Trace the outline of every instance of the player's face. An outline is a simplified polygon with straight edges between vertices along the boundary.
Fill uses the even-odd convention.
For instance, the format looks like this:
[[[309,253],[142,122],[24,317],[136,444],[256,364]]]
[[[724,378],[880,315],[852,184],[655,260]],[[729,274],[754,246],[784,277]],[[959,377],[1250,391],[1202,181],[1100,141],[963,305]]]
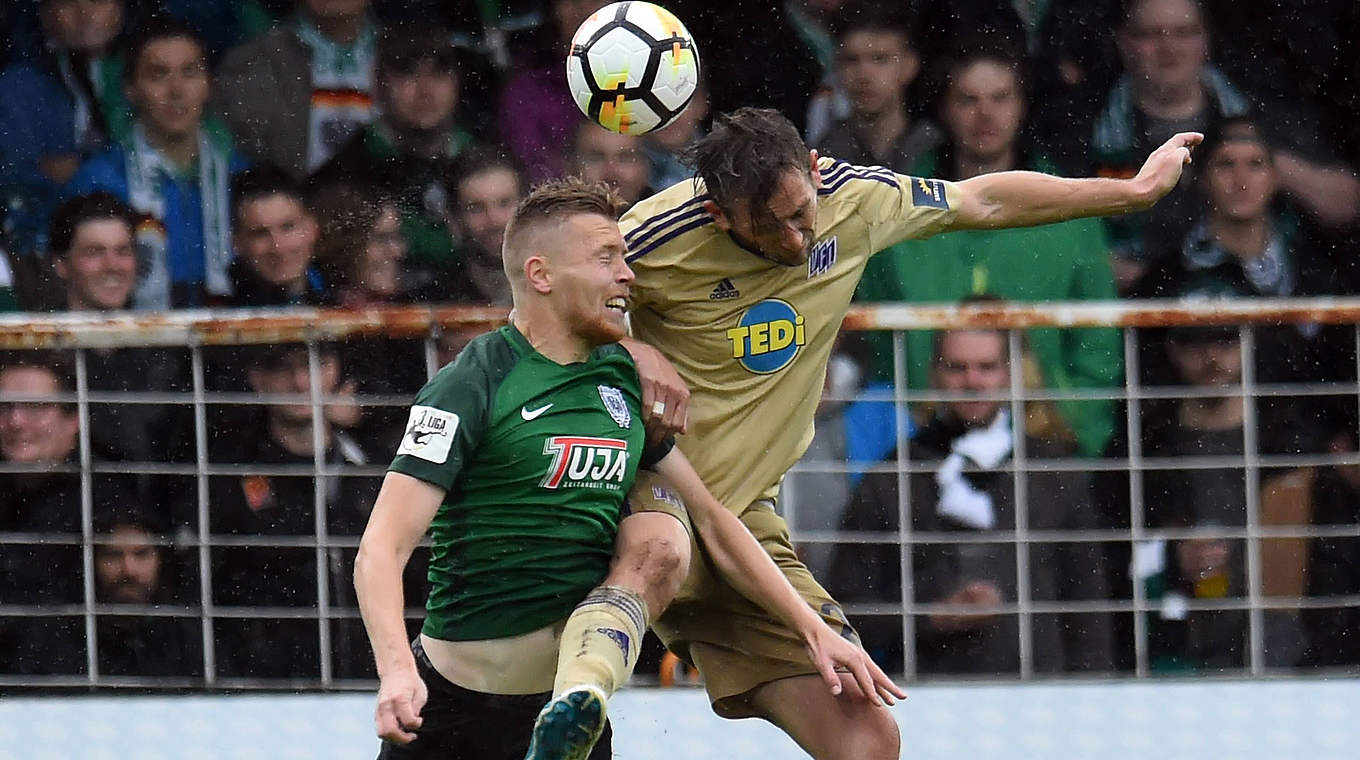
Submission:
[[[5,461],[18,463],[61,462],[75,450],[79,425],[78,416],[70,405],[44,401],[7,401],[0,404],[0,451]],[[61,392],[56,378],[46,369],[34,367],[13,367],[0,372],[0,395],[30,395],[37,396],[54,395]]]
[[[1119,47],[1125,68],[1136,80],[1158,90],[1177,90],[1193,85],[1208,57],[1208,40],[1198,8],[1192,0],[1143,0],[1131,16],[1119,38]]]
[[[1278,189],[1278,179],[1268,148],[1262,143],[1251,139],[1225,142],[1207,160],[1203,169],[1205,188],[1214,212],[1235,222],[1263,218]]]
[[[210,94],[210,79],[202,51],[193,40],[182,38],[166,38],[153,41],[144,48],[136,64],[136,69],[128,87],[127,95],[145,126],[164,137],[181,138],[198,129]]]
[[[1005,334],[992,331],[953,331],[941,337],[940,354],[933,368],[934,380],[938,390],[953,392],[970,392],[994,394],[1009,387],[1009,369]],[[953,416],[969,427],[988,425],[1005,402],[992,400],[947,402],[946,407]]]
[[[902,35],[889,30],[879,31],[866,29],[852,32],[845,36],[837,52],[837,72],[848,93],[854,113],[863,115],[876,116],[902,107],[905,89],[915,77],[919,69],[919,60],[907,45]]]
[[[649,169],[647,161],[641,150],[640,138],[614,132],[588,123],[583,125],[577,137],[575,162],[583,179],[592,182],[605,182],[615,188],[626,203],[631,204],[640,199],[646,188]]]
[[[555,310],[572,332],[592,346],[617,341],[626,335],[625,319],[634,275],[625,260],[626,248],[616,221],[594,214],[577,214],[563,223],[554,238],[562,244],[552,255],[552,299]]]
[[[159,578],[160,566],[160,556],[149,535],[139,529],[120,525],[108,538],[109,542],[96,547],[95,568],[101,600],[112,603],[147,603],[152,601]]]
[[[131,229],[120,219],[92,219],[79,225],[72,239],[70,249],[64,256],[54,259],[54,269],[66,285],[68,305],[72,310],[109,310],[126,308],[130,300],[136,278],[136,258]]]
[[[797,266],[807,262],[815,239],[818,176],[791,169],[782,178],[764,213],[752,215],[749,203],[738,203],[732,214],[715,219],[717,224],[747,246],[754,247],[769,259],[788,266]]]
[[[283,287],[297,286],[303,283],[306,271],[313,256],[318,235],[318,228],[316,222],[297,199],[284,195],[270,195],[241,204],[235,239],[239,254],[245,259],[255,273],[268,283]]]
[[[433,60],[428,59],[418,62],[411,71],[386,72],[383,91],[386,116],[398,129],[426,132],[447,128],[452,122],[459,94],[458,76]]]
[[[950,83],[942,107],[942,116],[953,139],[961,153],[980,159],[991,160],[1004,155],[1014,147],[1024,110],[1016,74],[1009,67],[993,61],[978,61],[956,72]]]
[[[490,263],[500,264],[505,230],[521,198],[521,187],[517,175],[508,168],[497,167],[465,178],[458,185],[454,205],[454,219],[461,233],[473,241],[480,255]]]

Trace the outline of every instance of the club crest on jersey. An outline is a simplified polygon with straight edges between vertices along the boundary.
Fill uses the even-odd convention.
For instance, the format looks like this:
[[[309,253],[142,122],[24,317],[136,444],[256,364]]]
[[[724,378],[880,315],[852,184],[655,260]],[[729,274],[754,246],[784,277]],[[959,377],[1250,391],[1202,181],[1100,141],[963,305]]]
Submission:
[[[581,436],[550,436],[545,440],[543,454],[552,458],[540,486],[551,489],[584,487],[618,491],[622,488],[628,466],[627,441],[619,439]]]
[[[830,270],[835,264],[837,260],[837,236],[832,237],[815,243],[808,259],[808,280],[820,275]]]
[[[777,372],[790,364],[806,341],[804,316],[800,315],[792,305],[780,299],[767,299],[752,306],[741,315],[737,327],[726,330],[726,336],[731,345],[732,357],[751,373],[764,374]]]
[[[621,390],[610,386],[598,385],[598,390],[603,403],[606,409],[615,422],[622,428],[629,428],[631,423],[631,414]]]

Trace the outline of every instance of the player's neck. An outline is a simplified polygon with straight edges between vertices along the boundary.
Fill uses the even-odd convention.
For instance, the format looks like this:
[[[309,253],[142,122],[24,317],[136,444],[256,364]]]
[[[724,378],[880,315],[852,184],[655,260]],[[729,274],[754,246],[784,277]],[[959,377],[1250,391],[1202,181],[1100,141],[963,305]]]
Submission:
[[[875,161],[884,162],[893,146],[908,129],[909,120],[901,104],[894,104],[880,113],[874,114],[856,113],[853,120],[856,135],[863,146],[867,148]]]
[[[1214,216],[1210,217],[1209,224],[1210,231],[1220,246],[1244,262],[1254,260],[1264,253],[1269,241],[1271,230],[1268,220],[1263,217],[1237,220]]]
[[[1008,171],[1016,168],[1017,152],[1013,145],[1001,152],[990,156],[966,152],[960,149],[956,154],[955,161],[956,178],[962,180],[979,175],[1003,171]]]
[[[555,363],[564,365],[586,361],[593,347],[582,338],[574,333],[564,321],[546,309],[535,304],[527,304],[523,306],[516,305],[513,318],[514,326],[525,338],[533,349]]]

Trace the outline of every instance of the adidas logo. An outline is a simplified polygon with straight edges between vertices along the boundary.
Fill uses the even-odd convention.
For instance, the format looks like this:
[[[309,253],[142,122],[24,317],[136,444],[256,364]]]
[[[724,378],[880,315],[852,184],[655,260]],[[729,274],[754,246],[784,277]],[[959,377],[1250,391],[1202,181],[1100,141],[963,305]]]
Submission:
[[[715,301],[726,300],[736,298],[740,296],[740,292],[728,278],[723,278],[712,291],[709,296],[710,300]]]

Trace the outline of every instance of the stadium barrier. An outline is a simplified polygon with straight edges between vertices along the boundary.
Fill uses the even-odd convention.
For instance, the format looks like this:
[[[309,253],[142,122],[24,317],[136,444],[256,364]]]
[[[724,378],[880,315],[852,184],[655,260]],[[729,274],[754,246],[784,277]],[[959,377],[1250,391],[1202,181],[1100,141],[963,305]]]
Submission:
[[[78,466],[82,487],[80,536],[42,536],[41,541],[79,545],[85,561],[84,602],[73,607],[0,604],[0,618],[75,616],[83,620],[87,646],[85,671],[77,675],[0,674],[0,687],[104,687],[268,689],[287,688],[372,689],[371,680],[337,678],[331,663],[332,625],[358,618],[354,606],[332,603],[323,573],[317,572],[317,605],[311,610],[213,606],[210,549],[233,545],[309,547],[315,550],[318,568],[327,567],[328,551],[355,547],[355,538],[327,535],[325,498],[318,488],[315,536],[289,542],[272,536],[246,540],[210,534],[207,478],[216,475],[258,471],[208,461],[206,407],[213,404],[310,403],[316,421],[324,405],[340,400],[315,393],[256,395],[210,391],[204,384],[204,352],[214,347],[289,342],[306,342],[313,386],[319,373],[319,342],[376,336],[424,339],[425,372],[437,369],[438,341],[448,329],[494,325],[505,319],[504,309],[396,307],[355,311],[298,309],[95,315],[8,315],[0,317],[0,349],[69,349],[75,356],[77,392],[39,399],[77,404],[83,419]],[[1003,540],[1015,544],[1016,578],[1029,578],[1030,545],[1042,541],[1147,543],[1188,538],[1224,538],[1245,544],[1244,596],[1190,601],[1190,610],[1243,610],[1248,616],[1246,656],[1240,675],[1267,676],[1282,673],[1267,660],[1266,613],[1325,607],[1360,606],[1360,596],[1312,597],[1265,588],[1266,558],[1297,551],[1299,542],[1321,537],[1360,538],[1360,525],[1323,527],[1262,521],[1259,475],[1263,468],[1301,468],[1360,464],[1357,454],[1262,455],[1252,403],[1245,414],[1243,458],[1182,457],[1174,467],[1240,467],[1245,477],[1246,524],[1219,528],[1151,529],[1143,519],[1142,474],[1174,464],[1142,457],[1138,437],[1140,404],[1149,399],[1229,394],[1252,400],[1273,396],[1360,396],[1356,382],[1262,385],[1254,375],[1256,329],[1283,324],[1355,325],[1360,322],[1360,298],[1235,301],[858,306],[843,324],[848,331],[892,331],[895,388],[881,398],[895,408],[898,451],[906,451],[908,407],[916,403],[948,401],[962,397],[907,389],[904,331],[955,328],[1115,327],[1123,330],[1124,383],[1114,388],[1058,391],[1026,389],[1019,361],[1011,361],[1011,388],[1005,396],[1015,419],[1023,419],[1026,402],[1102,398],[1125,402],[1130,456],[1121,459],[1045,460],[1027,458],[1018,425],[1014,460],[1001,469],[1020,473],[1069,470],[1128,471],[1131,529],[1037,533],[1027,529],[1025,477],[1016,478],[1016,529],[970,538],[912,533],[908,489],[900,489],[899,531],[889,536],[812,531],[795,536],[800,543],[891,543],[900,546],[902,598],[894,603],[846,606],[850,614],[900,618],[904,676],[916,679],[914,619],[921,614],[969,612],[953,605],[922,603],[913,596],[910,558],[914,547],[931,543]],[[92,490],[94,475],[110,471],[179,475],[197,479],[197,531],[166,540],[196,555],[203,602],[172,610],[97,603],[90,572],[95,545]],[[173,615],[197,619],[202,636],[204,676],[191,679],[109,676],[98,671],[96,620],[103,615]],[[1239,332],[1244,369],[1240,385],[1212,390],[1143,387],[1139,381],[1139,328],[1230,324]],[[316,678],[287,680],[218,677],[214,654],[214,625],[229,617],[301,617],[316,620],[320,668]],[[93,461],[87,419],[91,403],[182,404],[193,409],[194,462],[107,465]],[[193,389],[183,394],[90,391],[85,366],[88,351],[129,346],[161,346],[188,349]],[[1036,614],[1113,613],[1132,616],[1134,676],[1152,675],[1148,653],[1148,614],[1165,613],[1164,602],[1149,598],[1141,583],[1133,583],[1128,598],[1082,602],[1037,602],[1020,582],[1016,599],[989,610],[1019,619],[1019,670],[1013,677],[1036,679],[1031,625]],[[306,474],[315,477],[380,477],[383,466],[335,467],[318,455]],[[931,470],[900,455],[880,468],[904,474]],[[866,469],[843,464],[799,466],[806,471],[847,472]],[[366,405],[405,406],[405,397],[359,398]],[[33,543],[32,535],[0,534],[0,546]],[[1010,332],[1009,349],[1014,357],[1022,352],[1021,331]],[[0,403],[34,401],[29,397],[0,397]],[[791,493],[787,510],[797,510],[797,495]],[[1354,328],[1351,339],[1360,343],[1360,328]],[[5,472],[23,470],[0,462]]]

